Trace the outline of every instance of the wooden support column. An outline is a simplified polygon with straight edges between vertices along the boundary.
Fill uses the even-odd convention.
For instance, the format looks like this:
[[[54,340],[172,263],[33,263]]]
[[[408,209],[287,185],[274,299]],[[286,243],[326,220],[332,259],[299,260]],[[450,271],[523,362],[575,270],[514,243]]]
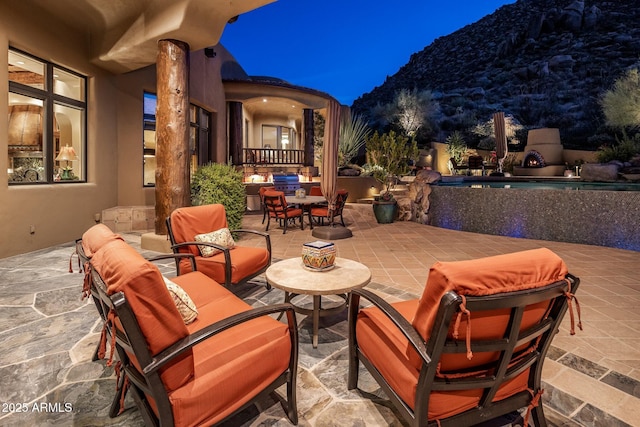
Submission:
[[[304,122],[303,126],[304,130],[304,166],[314,166],[314,113],[313,109],[303,109],[303,118]]]
[[[232,165],[242,165],[243,161],[243,105],[241,102],[231,101],[229,103],[229,139],[230,151],[229,155],[231,158]]]
[[[176,208],[190,205],[189,142],[189,45],[185,42],[174,40],[160,40],[158,44],[157,69],[156,151],[155,220],[155,234],[168,234],[165,221],[168,215]]]

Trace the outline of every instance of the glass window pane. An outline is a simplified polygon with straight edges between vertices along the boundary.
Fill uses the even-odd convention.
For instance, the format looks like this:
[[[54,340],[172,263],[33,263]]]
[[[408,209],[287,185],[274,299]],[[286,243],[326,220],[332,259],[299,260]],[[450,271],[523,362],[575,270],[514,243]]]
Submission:
[[[80,101],[85,101],[85,95],[84,78],[78,76],[58,68],[54,67],[53,71],[54,93],[60,95]]]
[[[207,129],[207,131],[210,127],[210,115],[206,110],[202,109],[201,108],[200,121],[200,128],[203,129]]]
[[[8,57],[8,72],[9,80],[17,83],[33,87],[38,89],[45,90],[45,64],[42,62],[14,51],[9,50]]]
[[[145,117],[145,120],[155,121],[156,109],[157,101],[157,97],[155,94],[147,93],[145,92],[143,96],[143,113]]]
[[[193,177],[193,173],[197,170],[198,166],[198,150],[197,131],[198,127],[191,126],[189,132],[189,140],[190,162],[190,173]]]
[[[8,182],[37,182],[46,181],[46,174],[44,164],[44,146],[43,142],[45,109],[42,100],[16,94],[10,92],[8,111]]]
[[[156,157],[155,158],[156,143],[156,133],[155,129],[145,129],[143,132],[144,136],[143,147],[143,186],[155,186]]]
[[[85,133],[84,126],[84,110],[59,104],[54,104],[54,173],[54,181],[85,180],[84,165],[84,137]]]
[[[276,126],[262,126],[262,144],[263,148],[278,148],[277,133],[278,130]]]

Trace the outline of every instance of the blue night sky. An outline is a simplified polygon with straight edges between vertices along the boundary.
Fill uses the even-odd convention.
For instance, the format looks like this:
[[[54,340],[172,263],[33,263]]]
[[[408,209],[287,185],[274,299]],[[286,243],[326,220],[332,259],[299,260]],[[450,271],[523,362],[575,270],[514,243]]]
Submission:
[[[409,61],[410,55],[420,51],[438,37],[447,35],[492,13],[503,5],[512,4],[517,0],[398,0],[392,1],[370,0],[280,0],[240,16],[237,22],[225,26],[221,41],[249,75],[271,76],[283,79],[289,83],[323,91],[337,98],[342,104],[349,105],[358,97],[383,83],[387,75],[393,75]]]

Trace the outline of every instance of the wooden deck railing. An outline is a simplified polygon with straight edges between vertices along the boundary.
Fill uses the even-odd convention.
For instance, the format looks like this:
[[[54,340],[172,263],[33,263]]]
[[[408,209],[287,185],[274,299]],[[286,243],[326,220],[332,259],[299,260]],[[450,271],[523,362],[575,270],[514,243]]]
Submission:
[[[290,149],[253,148],[243,148],[243,164],[254,165],[304,165],[304,150]]]

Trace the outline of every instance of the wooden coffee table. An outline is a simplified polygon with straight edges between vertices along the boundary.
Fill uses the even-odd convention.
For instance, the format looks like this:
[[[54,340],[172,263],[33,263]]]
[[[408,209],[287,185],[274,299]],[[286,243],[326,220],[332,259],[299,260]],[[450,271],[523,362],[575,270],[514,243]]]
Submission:
[[[361,288],[367,285],[371,279],[371,273],[368,267],[358,262],[343,258],[336,258],[335,267],[327,271],[314,271],[304,267],[301,257],[284,260],[273,264],[265,272],[266,280],[271,286],[285,291],[285,302],[289,302],[293,305],[296,312],[307,315],[312,315],[313,323],[313,335],[312,339],[313,347],[317,349],[319,317],[339,313],[346,308],[348,299],[347,294],[350,290]],[[321,301],[321,295],[338,295],[344,299],[344,303],[338,306],[322,310]],[[313,295],[313,309],[308,309],[294,304],[291,300],[301,295]]]

